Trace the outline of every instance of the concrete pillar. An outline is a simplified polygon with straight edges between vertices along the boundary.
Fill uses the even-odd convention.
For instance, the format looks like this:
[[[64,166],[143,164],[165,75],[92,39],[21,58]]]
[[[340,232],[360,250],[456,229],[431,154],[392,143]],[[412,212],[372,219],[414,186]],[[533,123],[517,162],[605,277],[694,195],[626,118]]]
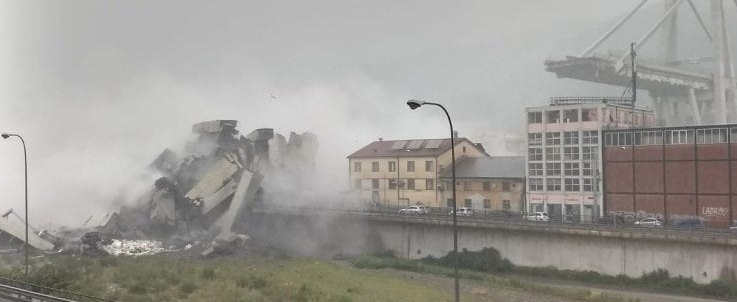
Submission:
[[[714,98],[712,110],[716,123],[726,123],[727,119],[727,112],[725,94],[725,64],[723,24],[723,12],[722,0],[711,0],[712,41],[714,70],[713,71],[713,80]]]

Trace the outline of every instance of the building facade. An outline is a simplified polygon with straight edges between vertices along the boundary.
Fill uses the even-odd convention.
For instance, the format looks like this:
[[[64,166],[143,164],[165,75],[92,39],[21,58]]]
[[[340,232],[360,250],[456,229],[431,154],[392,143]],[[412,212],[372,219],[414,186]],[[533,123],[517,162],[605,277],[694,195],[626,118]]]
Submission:
[[[456,197],[459,201],[459,206],[471,207],[475,210],[519,212],[524,211],[525,183],[525,156],[508,156],[506,157],[492,157],[464,158],[456,161]],[[441,173],[442,186],[441,200],[446,200],[446,206],[452,206],[452,191],[444,188],[452,188],[452,171],[446,168]]]
[[[668,224],[676,225],[685,219],[697,219],[712,227],[729,227],[737,217],[734,212],[737,206],[737,124],[724,125],[696,126],[641,129],[625,129],[604,131],[604,208],[609,213],[628,213],[638,217],[652,216],[663,219]]]
[[[627,100],[619,98],[593,98],[573,97],[571,98],[552,98],[549,106],[532,107],[526,109],[527,149],[527,202],[526,211],[531,212],[547,212],[552,219],[564,219],[574,221],[587,221],[603,213],[599,169],[602,165],[600,152],[602,129],[653,127],[657,121],[651,110],[639,109],[627,104]]]
[[[438,189],[440,171],[451,165],[451,139],[428,139],[385,141],[381,139],[371,143],[348,156],[349,175],[351,187],[351,194],[358,200],[366,204],[401,207],[420,204],[434,207],[447,206],[442,196],[442,190]],[[488,157],[482,146],[474,143],[465,138],[455,138],[455,150],[456,158],[467,157]]]

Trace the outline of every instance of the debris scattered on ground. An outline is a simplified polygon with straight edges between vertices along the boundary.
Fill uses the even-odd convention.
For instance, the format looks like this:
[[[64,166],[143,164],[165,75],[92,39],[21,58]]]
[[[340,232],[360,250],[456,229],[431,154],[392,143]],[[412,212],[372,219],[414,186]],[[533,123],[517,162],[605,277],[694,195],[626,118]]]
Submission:
[[[103,245],[102,249],[109,254],[115,256],[124,255],[133,256],[152,255],[167,251],[162,246],[161,241],[149,240],[124,240],[112,239],[111,243],[107,245]]]

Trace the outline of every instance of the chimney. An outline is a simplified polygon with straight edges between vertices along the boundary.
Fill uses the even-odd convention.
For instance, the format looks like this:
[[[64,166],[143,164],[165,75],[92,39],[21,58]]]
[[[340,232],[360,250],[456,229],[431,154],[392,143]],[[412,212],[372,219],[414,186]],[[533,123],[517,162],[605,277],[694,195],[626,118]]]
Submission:
[[[459,137],[458,135],[458,131],[455,131],[454,129],[453,133],[453,137],[454,139]]]
[[[379,137],[378,140],[379,142],[383,141],[383,137]]]

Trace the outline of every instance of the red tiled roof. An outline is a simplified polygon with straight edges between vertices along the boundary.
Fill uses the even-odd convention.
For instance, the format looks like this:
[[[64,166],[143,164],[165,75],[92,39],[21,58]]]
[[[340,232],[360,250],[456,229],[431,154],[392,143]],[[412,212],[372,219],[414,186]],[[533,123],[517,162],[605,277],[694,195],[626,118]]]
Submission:
[[[445,139],[423,139],[411,140],[375,141],[362,148],[348,156],[348,158],[363,158],[386,157],[415,157],[438,156],[450,150],[451,141],[449,137]],[[455,138],[454,140],[456,145],[464,141],[468,142],[474,147],[478,148],[480,147],[465,138]],[[479,150],[483,152],[483,147]],[[432,149],[436,145],[438,146]]]

